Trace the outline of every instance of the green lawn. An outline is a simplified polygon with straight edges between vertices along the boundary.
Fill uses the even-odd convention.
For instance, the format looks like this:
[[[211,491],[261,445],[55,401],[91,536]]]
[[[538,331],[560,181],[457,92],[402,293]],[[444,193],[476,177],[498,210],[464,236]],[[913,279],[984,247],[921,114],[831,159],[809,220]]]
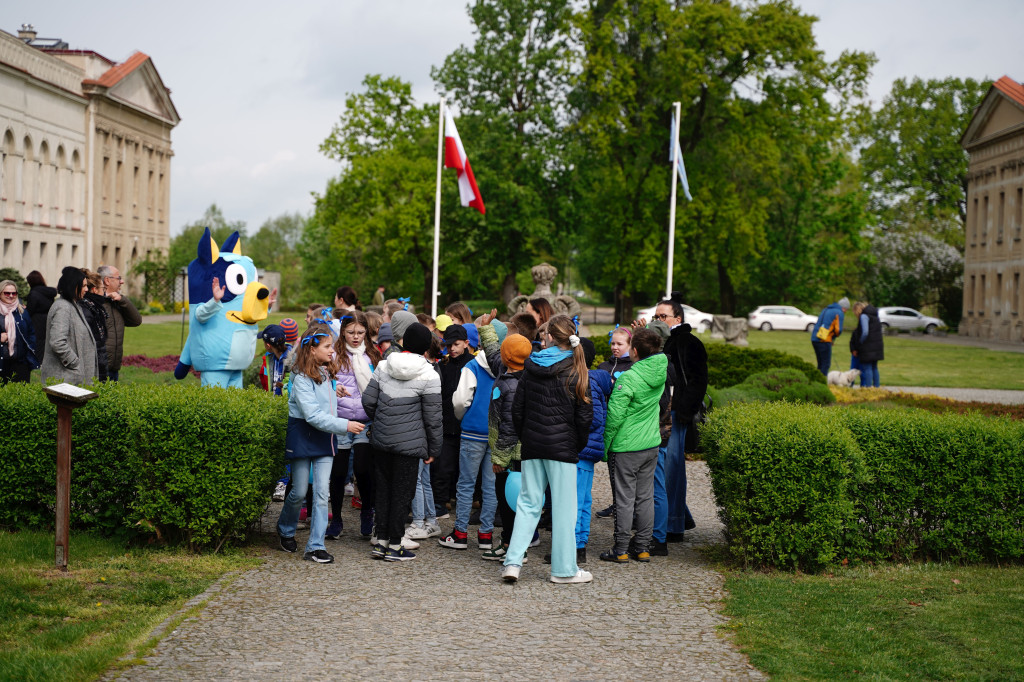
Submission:
[[[151,323],[145,316],[141,327],[125,329],[124,355],[139,354],[155,357],[180,354],[182,344],[188,333],[187,317],[184,327],[180,322]],[[287,313],[273,313],[258,325],[261,330],[268,324],[275,324],[288,317],[298,320],[300,331],[305,330],[305,313],[291,312]],[[258,351],[262,352],[262,345],[259,344]]]
[[[16,533],[0,532],[0,680],[89,680],[100,676],[123,655],[144,653],[149,635],[157,625],[228,572],[258,566],[259,560],[240,551],[198,556],[179,550],[129,549],[114,541],[82,533],[71,533],[67,574],[53,568],[54,544],[53,534],[26,531]]]
[[[732,619],[727,626],[754,666],[780,680],[847,679],[857,677],[880,680],[961,679],[1024,679],[1024,567],[970,567],[916,564],[912,565],[843,569],[821,576],[779,573],[727,572],[725,613]]]

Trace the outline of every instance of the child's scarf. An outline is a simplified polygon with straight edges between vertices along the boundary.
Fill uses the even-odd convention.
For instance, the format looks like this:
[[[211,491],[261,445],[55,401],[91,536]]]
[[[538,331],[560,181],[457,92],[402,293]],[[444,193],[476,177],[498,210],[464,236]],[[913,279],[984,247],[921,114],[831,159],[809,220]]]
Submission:
[[[355,347],[346,343],[346,347],[351,357],[351,368],[356,380],[357,386],[361,395],[371,380],[371,373],[370,364],[365,352],[365,340],[360,346]]]

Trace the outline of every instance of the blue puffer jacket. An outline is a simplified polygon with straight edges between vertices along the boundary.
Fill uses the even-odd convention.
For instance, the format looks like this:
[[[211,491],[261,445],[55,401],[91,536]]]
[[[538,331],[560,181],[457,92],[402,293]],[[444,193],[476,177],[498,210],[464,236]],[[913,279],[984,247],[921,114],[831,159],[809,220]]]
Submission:
[[[591,395],[593,406],[593,419],[590,430],[587,444],[579,454],[580,460],[595,462],[601,461],[605,457],[604,434],[608,403],[613,384],[611,375],[607,371],[590,369],[589,376]]]

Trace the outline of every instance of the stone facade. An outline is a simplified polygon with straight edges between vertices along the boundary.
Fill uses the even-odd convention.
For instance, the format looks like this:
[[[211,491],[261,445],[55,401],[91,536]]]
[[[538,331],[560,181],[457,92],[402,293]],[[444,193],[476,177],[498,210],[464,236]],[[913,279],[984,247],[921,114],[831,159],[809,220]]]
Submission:
[[[0,236],[3,240],[2,263],[25,273],[38,269],[52,286],[64,265],[95,268],[102,264],[115,265],[126,275],[133,264],[154,250],[169,247],[171,131],[180,119],[150,57],[138,52],[119,64],[89,50],[69,50],[62,41],[37,40],[29,26],[16,37],[0,30],[0,130],[3,134],[0,169]]]
[[[970,157],[967,179],[967,219],[965,241],[964,304],[959,329],[961,335],[1024,344],[1024,287],[1024,242],[1021,237],[1024,226],[1024,86],[1005,76],[994,83],[975,113],[961,141]]]

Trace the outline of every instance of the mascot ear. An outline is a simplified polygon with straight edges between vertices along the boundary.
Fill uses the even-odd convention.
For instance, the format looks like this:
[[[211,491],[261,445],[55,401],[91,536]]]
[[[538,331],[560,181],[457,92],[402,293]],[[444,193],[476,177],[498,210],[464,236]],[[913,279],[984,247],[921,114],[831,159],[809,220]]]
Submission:
[[[235,231],[224,242],[221,247],[222,251],[227,252],[232,252],[237,255],[241,255],[240,238],[239,232]]]
[[[211,234],[209,227],[206,227],[203,236],[200,238],[198,246],[198,260],[203,265],[209,265],[219,258],[219,249]]]

